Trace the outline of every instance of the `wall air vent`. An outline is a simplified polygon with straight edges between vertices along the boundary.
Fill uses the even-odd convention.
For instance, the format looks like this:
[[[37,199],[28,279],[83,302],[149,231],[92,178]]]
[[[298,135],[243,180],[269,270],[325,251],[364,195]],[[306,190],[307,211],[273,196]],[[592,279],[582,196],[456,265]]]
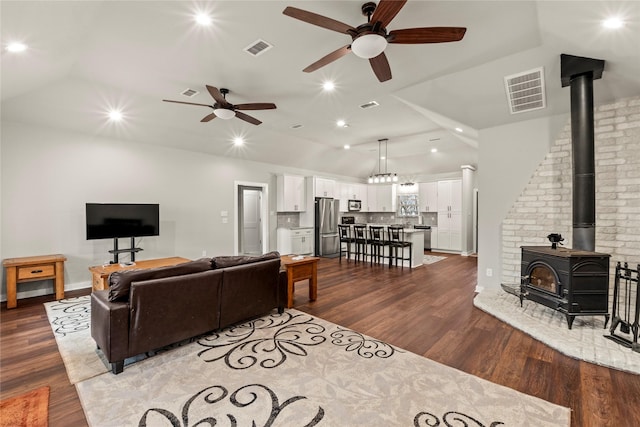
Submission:
[[[258,40],[252,43],[248,46],[244,48],[244,51],[254,56],[258,56],[262,54],[273,47],[272,45],[262,39],[258,39]]]
[[[379,105],[380,104],[375,101],[370,101],[370,102],[360,105],[360,108],[365,109],[371,108],[379,106]]]
[[[198,91],[191,89],[187,89],[180,93],[183,95],[190,98],[193,97],[199,93]]]
[[[536,69],[504,77],[506,92],[511,114],[541,109],[546,107],[544,80],[544,69],[541,67]]]

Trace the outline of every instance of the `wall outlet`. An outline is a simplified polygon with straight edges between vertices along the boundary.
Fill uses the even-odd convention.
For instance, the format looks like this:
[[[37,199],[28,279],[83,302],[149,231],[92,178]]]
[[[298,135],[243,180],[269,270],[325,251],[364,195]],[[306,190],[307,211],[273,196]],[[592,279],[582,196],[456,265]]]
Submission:
[[[223,217],[222,219],[222,223],[228,223],[228,219],[227,217]]]
[[[486,276],[488,277],[492,277],[493,275],[493,270],[491,268],[487,268],[486,271]]]
[[[207,256],[207,252],[205,248],[203,251],[202,249],[202,257],[206,257]]]
[[[288,224],[289,223],[291,222],[291,218],[289,216],[287,219]]]

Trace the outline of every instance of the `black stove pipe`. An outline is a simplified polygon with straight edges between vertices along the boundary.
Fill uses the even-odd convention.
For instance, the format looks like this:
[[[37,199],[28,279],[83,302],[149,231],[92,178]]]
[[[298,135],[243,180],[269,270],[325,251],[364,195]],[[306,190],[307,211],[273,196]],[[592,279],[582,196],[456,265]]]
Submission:
[[[604,61],[562,54],[561,59],[561,73],[562,87],[570,85],[571,103],[571,125],[573,172],[573,236],[572,245],[573,249],[589,251],[595,251],[595,165],[593,80],[601,78],[604,65]]]

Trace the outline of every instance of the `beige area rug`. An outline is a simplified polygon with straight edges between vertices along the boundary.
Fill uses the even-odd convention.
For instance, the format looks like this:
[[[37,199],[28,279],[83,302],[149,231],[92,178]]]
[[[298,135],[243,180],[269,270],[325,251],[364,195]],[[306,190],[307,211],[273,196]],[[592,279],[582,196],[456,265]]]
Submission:
[[[443,256],[429,255],[425,255],[423,259],[423,265],[425,265],[432,264],[447,258],[448,257]]]
[[[44,386],[15,397],[5,399],[0,402],[0,427],[44,427],[48,426],[48,407],[50,390],[48,386]]]
[[[92,375],[82,371],[86,378],[75,384],[90,426],[167,426],[198,425],[279,426],[432,426],[439,425],[508,426],[570,426],[570,410],[456,370],[329,322],[295,310],[287,310],[281,315],[276,313],[217,333],[126,366],[123,373],[115,376],[109,372]],[[82,372],[74,364],[86,362],[91,353],[96,360],[95,345],[77,338],[72,340],[57,339],[67,369],[72,372]],[[89,328],[66,334],[89,335]]]
[[[541,304],[525,300],[521,308],[519,297],[501,289],[499,290],[484,290],[477,295],[474,300],[474,305],[480,309],[492,315],[566,355],[593,363],[633,373],[640,374],[640,354],[613,341],[604,337],[609,334],[609,330],[604,328],[604,316],[579,316],[575,318],[571,330],[568,329],[566,317],[562,314]]]

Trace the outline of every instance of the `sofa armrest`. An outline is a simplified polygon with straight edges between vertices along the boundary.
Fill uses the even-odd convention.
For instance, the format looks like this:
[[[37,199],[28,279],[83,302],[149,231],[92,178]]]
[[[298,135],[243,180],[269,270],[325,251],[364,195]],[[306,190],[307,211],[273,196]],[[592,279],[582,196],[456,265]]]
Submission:
[[[108,290],[94,291],[91,295],[91,335],[94,340],[105,356],[110,363],[122,361],[128,356],[129,328],[129,306],[128,302],[110,302],[108,299]]]

